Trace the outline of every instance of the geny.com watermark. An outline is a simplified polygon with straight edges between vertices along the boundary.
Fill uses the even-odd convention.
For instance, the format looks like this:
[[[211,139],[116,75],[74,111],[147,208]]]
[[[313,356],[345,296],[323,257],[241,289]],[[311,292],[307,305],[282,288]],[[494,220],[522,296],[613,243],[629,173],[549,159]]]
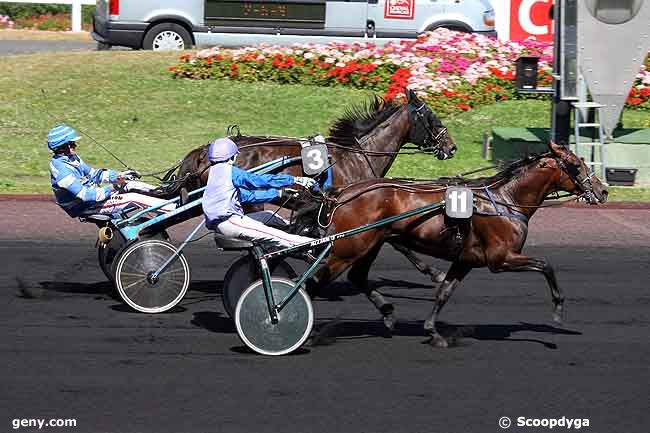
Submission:
[[[541,427],[551,429],[558,427],[569,429],[580,429],[583,427],[590,427],[589,419],[570,418],[564,417],[558,418],[536,418],[516,417],[516,427]],[[509,429],[513,423],[509,417],[504,416],[499,419],[498,424],[503,429]]]
[[[76,427],[77,423],[76,419],[12,419],[12,426],[15,431],[16,430],[21,428],[36,427],[39,429],[51,427],[57,428],[60,427]]]

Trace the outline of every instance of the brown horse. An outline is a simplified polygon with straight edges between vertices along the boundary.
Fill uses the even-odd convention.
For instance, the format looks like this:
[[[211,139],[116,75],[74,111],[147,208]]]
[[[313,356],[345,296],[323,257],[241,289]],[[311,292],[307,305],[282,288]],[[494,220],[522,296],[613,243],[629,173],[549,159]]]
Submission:
[[[457,148],[447,129],[427,105],[418,99],[415,92],[408,90],[406,104],[391,103],[375,96],[367,105],[349,108],[342,117],[333,124],[327,143],[328,151],[334,164],[332,170],[334,186],[344,186],[357,181],[385,176],[403,146],[409,142],[415,144],[421,152],[431,153],[441,160],[453,157]],[[237,163],[240,168],[249,169],[278,158],[300,156],[302,147],[300,139],[284,137],[267,137],[234,135],[230,137],[238,144],[240,151]],[[177,196],[181,187],[191,191],[206,184],[210,164],[207,158],[207,144],[191,151],[182,161],[172,188],[163,193],[167,197]],[[398,243],[390,243],[410,260],[419,271],[427,275],[435,282],[441,282],[445,273],[423,263],[409,250]],[[280,171],[297,176],[303,176],[301,164],[295,164]]]
[[[438,212],[416,216],[347,238],[337,240],[327,261],[313,279],[320,285],[332,281],[350,267],[349,280],[366,294],[383,315],[386,326],[391,330],[395,322],[393,306],[385,301],[382,295],[368,286],[368,271],[384,242],[394,239],[414,251],[452,262],[443,282],[436,292],[433,310],[423,325],[431,334],[431,344],[446,348],[447,342],[436,330],[436,318],[455,288],[472,268],[487,267],[493,272],[539,272],[544,275],[550,288],[554,306],[555,319],[560,322],[564,298],[555,278],[553,269],[545,260],[526,256],[521,253],[527,236],[528,221],[549,194],[560,190],[585,198],[591,205],[606,201],[607,194],[598,178],[589,174],[584,162],[568,149],[551,143],[549,153],[532,156],[515,162],[495,176],[468,181],[457,179],[455,183],[472,189],[475,199],[475,212],[469,220],[453,220]],[[322,219],[329,220],[337,233],[443,200],[449,182],[417,183],[384,179],[360,182],[343,189]]]
[[[415,144],[422,152],[431,153],[441,160],[453,157],[456,151],[456,145],[448,133],[447,129],[426,104],[419,100],[414,91],[407,91],[407,104],[401,104],[386,101],[375,96],[365,106],[354,106],[347,110],[342,117],[335,122],[330,130],[330,136],[327,140],[328,151],[333,162],[333,186],[344,186],[356,181],[385,176],[403,146],[409,142]],[[236,164],[241,168],[249,169],[282,157],[300,156],[303,140],[295,138],[234,135],[229,137],[239,145],[240,153]],[[207,144],[191,151],[184,158],[179,168],[175,188],[169,192],[173,197],[183,185],[188,191],[205,185],[207,181],[209,162],[207,158]],[[298,176],[303,176],[301,164],[294,164],[285,168],[281,172]]]

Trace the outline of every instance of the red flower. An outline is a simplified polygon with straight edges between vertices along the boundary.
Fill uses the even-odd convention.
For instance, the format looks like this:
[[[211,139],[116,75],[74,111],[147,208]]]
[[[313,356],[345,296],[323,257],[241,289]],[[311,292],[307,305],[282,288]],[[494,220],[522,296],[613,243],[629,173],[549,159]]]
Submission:
[[[468,100],[470,98],[466,95],[460,95],[460,98],[464,100]]]
[[[173,66],[171,67],[169,67],[168,70],[174,72],[177,70],[177,67]]]
[[[464,111],[468,111],[472,108],[468,105],[463,103],[457,103],[456,106],[462,110]]]
[[[236,64],[231,64],[230,67],[232,70],[236,70],[238,67],[238,65]]]
[[[373,64],[363,64],[358,68],[364,73],[369,73],[373,71],[377,68],[377,65]]]
[[[209,57],[205,58],[205,60],[206,64],[211,65],[212,63],[212,59]]]
[[[238,71],[236,69],[232,69],[234,70],[231,70],[230,75],[232,77],[234,77],[238,75]]]
[[[640,93],[640,96],[646,98],[650,97],[650,87],[646,87],[642,89],[641,89],[639,93]]]
[[[277,67],[281,64],[280,60],[278,60],[277,58],[272,61],[272,66]]]
[[[506,95],[501,95],[500,99],[503,100],[507,100],[508,98],[508,96]]]
[[[447,97],[452,97],[457,96],[457,93],[453,91],[445,90],[443,93],[444,96]]]
[[[639,105],[644,102],[643,101],[642,99],[634,97],[635,98],[628,98],[627,101],[628,102],[632,105],[635,106]]]
[[[638,91],[634,88],[633,87],[630,91],[628,96],[631,97],[632,97],[636,96],[637,92]]]
[[[191,55],[187,54],[180,57],[181,62],[182,61],[188,61],[191,57]]]

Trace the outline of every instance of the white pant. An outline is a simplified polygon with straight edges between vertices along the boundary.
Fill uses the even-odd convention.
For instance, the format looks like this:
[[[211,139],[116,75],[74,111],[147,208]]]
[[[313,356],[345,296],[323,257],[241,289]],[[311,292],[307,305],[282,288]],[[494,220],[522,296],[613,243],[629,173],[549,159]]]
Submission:
[[[286,226],[286,221],[269,211],[261,211],[242,216],[234,215],[217,225],[217,228],[220,233],[228,237],[243,239],[251,241],[258,241],[267,242],[280,247],[284,248],[307,242],[313,241],[313,238],[290,234],[278,229],[269,226],[269,225],[282,226]]]
[[[167,200],[162,199],[145,195],[138,192],[128,192],[124,193],[114,192],[99,208],[93,209],[93,213],[106,214],[114,214],[131,208],[136,209],[137,207],[146,208],[152,207],[161,204]],[[132,180],[127,182],[125,189],[127,190],[145,192],[155,189],[155,187],[146,183],[139,181]],[[172,203],[161,208],[156,212],[168,212],[176,208],[176,204]]]

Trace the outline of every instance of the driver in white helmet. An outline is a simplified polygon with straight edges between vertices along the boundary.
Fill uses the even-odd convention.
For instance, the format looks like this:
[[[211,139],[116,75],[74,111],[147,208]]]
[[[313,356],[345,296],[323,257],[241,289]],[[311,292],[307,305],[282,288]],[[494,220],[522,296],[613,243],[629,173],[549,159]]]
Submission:
[[[268,211],[256,212],[245,215],[241,204],[252,204],[267,203],[282,196],[282,188],[298,184],[305,188],[311,188],[316,183],[313,179],[306,177],[296,177],[285,174],[270,174],[256,175],[234,166],[238,152],[237,145],[227,137],[213,140],[208,149],[208,158],[212,165],[209,172],[207,187],[204,193],[202,205],[207,229],[218,231],[225,236],[253,241],[259,241],[279,247],[288,247],[315,239],[291,234],[266,225],[271,222],[272,213]]]
[[[76,153],[77,141],[81,138],[72,128],[65,124],[60,124],[49,131],[48,138],[48,148],[54,153],[49,164],[51,183],[57,204],[72,217],[77,217],[92,214],[112,214],[129,209],[148,207],[160,204],[165,200],[143,194],[150,191],[156,187],[136,180],[137,172],[131,170],[122,172],[118,172],[108,169],[96,169],[89,166]],[[172,210],[176,206],[168,205],[160,210],[165,211]]]

